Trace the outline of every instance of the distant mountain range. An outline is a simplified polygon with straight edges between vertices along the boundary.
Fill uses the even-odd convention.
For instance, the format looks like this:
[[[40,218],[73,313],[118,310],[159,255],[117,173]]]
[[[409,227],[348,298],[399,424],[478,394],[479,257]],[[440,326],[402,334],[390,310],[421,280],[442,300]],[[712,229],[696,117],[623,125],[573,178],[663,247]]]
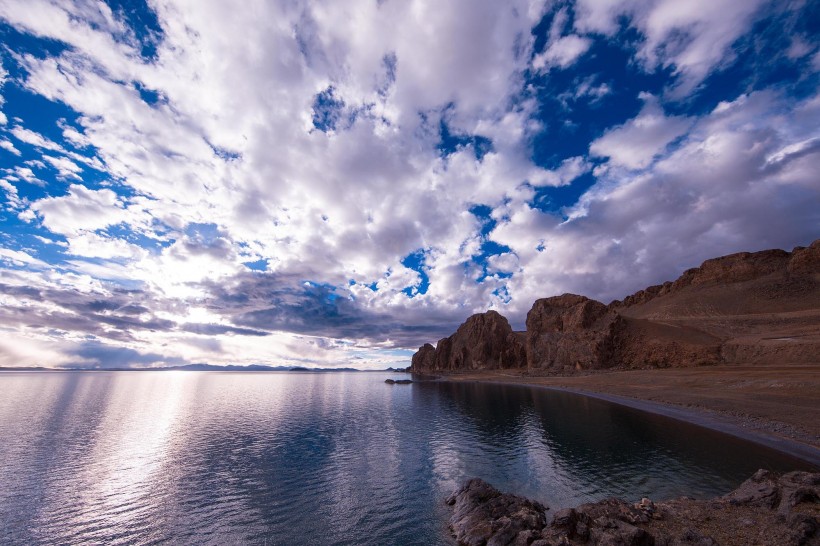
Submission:
[[[33,367],[0,367],[0,371],[128,371],[221,371],[244,372],[258,371],[267,372],[299,372],[314,373],[337,372],[404,372],[404,369],[389,368],[381,370],[362,370],[350,367],[336,368],[311,368],[296,366],[281,366],[251,365],[245,366],[233,365],[189,364],[191,365],[174,366],[158,368],[55,368]]]

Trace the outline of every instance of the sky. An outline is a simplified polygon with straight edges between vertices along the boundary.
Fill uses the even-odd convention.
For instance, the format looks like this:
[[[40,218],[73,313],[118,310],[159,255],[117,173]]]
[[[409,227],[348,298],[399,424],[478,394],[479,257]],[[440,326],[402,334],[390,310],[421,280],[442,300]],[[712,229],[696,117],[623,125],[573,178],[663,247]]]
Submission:
[[[158,367],[200,363],[376,368],[405,367],[419,345],[447,336],[469,315],[495,308],[520,330],[534,299],[572,292],[608,302],[675,277],[709,258],[734,252],[807,245],[820,235],[820,2],[745,0],[372,0],[251,0],[237,4],[220,0],[0,0],[0,365],[82,368]]]

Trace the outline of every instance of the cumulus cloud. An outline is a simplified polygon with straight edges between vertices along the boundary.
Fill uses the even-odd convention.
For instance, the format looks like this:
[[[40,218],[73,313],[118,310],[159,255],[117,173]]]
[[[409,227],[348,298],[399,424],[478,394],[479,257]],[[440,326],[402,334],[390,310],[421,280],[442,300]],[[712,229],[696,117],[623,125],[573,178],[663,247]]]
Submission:
[[[537,71],[548,71],[553,68],[566,68],[587,52],[593,43],[592,39],[574,34],[563,35],[569,21],[568,8],[559,8],[555,13],[549,30],[547,44],[545,50],[537,54],[532,61],[532,68]]]
[[[0,139],[0,147],[13,154],[19,157],[21,153],[14,145],[10,140],[4,139]]]
[[[521,314],[539,294],[567,291],[586,294],[608,301],[651,284],[673,279],[685,269],[700,264],[703,260],[742,249],[751,251],[769,248],[785,248],[810,243],[817,233],[807,226],[820,226],[819,195],[815,173],[820,164],[820,152],[813,137],[820,115],[816,98],[788,107],[789,99],[772,92],[760,92],[723,104],[693,124],[675,148],[653,153],[654,163],[645,163],[650,154],[615,158],[598,183],[585,194],[566,222],[529,208],[509,211],[508,218],[492,232],[492,239],[513,249],[527,274],[513,277],[510,291]],[[647,167],[638,174],[631,168],[638,163]]]
[[[17,266],[28,265],[43,267],[47,267],[46,263],[38,259],[23,251],[18,251],[4,248],[0,248],[0,260]]]
[[[533,68],[537,70],[547,70],[553,67],[561,68],[565,68],[572,64],[582,55],[587,52],[592,44],[592,40],[574,34],[559,38],[550,44],[546,50],[536,56],[533,60]]]
[[[0,65],[0,125],[5,125],[8,123],[8,119],[6,115],[2,110],[5,100],[2,94],[3,88],[8,77],[8,73],[5,69],[1,63]]]
[[[27,221],[18,241],[4,239],[1,327],[18,341],[31,339],[32,353],[14,356],[29,362],[104,365],[105,361],[150,366],[171,362],[344,364],[354,356],[375,363],[402,362],[403,351],[446,334],[471,313],[495,307],[519,325],[533,298],[571,290],[607,299],[673,276],[701,259],[724,252],[802,243],[817,219],[808,204],[817,198],[810,176],[817,166],[816,104],[768,91],[728,97],[713,112],[670,113],[663,88],[644,95],[637,116],[621,106],[638,92],[599,74],[572,74],[596,43],[615,39],[620,23],[631,25],[641,39],[621,45],[646,74],[674,71],[668,87],[684,94],[732,56],[731,42],[749,29],[760,2],[580,1],[572,8],[540,1],[267,2],[249,11],[218,1],[158,0],[149,4],[159,26],[140,36],[104,3],[9,0],[0,4],[0,18],[19,31],[66,46],[51,54],[14,51],[15,86],[66,108],[50,129],[21,118],[2,124],[3,189],[12,216]],[[532,143],[537,136],[561,138],[539,120],[541,87],[567,79],[557,98],[569,110],[582,96],[599,108],[601,122],[590,113],[595,138],[544,168]],[[549,189],[584,195],[555,214],[538,209],[535,196]],[[795,40],[790,55],[799,62],[813,54]],[[760,233],[761,217],[777,228]],[[60,243],[37,253],[44,239]],[[546,36],[534,34],[546,16]]]
[[[73,234],[85,231],[103,228],[123,221],[124,206],[117,193],[110,189],[92,190],[80,184],[70,185],[68,194],[60,197],[50,197],[39,200],[30,207],[43,218],[43,225],[54,233],[63,234]]]
[[[618,31],[621,18],[628,17],[631,25],[639,29],[645,38],[639,46],[637,57],[647,68],[672,67],[680,77],[677,87],[677,92],[681,97],[696,86],[717,66],[724,62],[727,55],[731,56],[730,46],[739,36],[748,31],[752,19],[764,4],[763,0],[738,1],[734,0],[695,0],[684,2],[673,0],[654,0],[647,2],[636,0],[577,0],[575,26],[580,32],[598,32],[611,36]]]
[[[608,165],[636,169],[646,168],[655,156],[663,152],[671,142],[686,132],[692,122],[683,117],[666,116],[655,97],[645,94],[641,96],[645,102],[644,106],[638,116],[622,125],[611,129],[590,144],[590,153],[594,156],[609,158]]]

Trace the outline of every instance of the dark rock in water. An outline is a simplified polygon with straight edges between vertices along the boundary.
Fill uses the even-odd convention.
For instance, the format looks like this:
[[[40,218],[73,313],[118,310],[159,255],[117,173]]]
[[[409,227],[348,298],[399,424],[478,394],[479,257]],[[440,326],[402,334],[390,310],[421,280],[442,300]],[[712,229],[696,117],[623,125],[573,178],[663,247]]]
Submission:
[[[656,504],[646,498],[635,504],[614,498],[562,510],[556,513],[551,523],[546,525],[545,507],[538,503],[515,495],[502,493],[480,479],[472,479],[446,500],[454,509],[449,525],[460,545],[561,546],[581,545],[612,546],[705,546],[753,544],[768,545],[820,545],[820,473],[794,472],[779,476],[761,469],[733,492],[714,500],[677,499]]]
[[[400,379],[398,380],[390,379],[389,378],[385,380],[385,383],[390,384],[411,384],[413,381],[409,379]]]
[[[492,486],[480,479],[475,478],[466,482],[463,487],[450,496],[446,502],[455,508],[450,521],[450,528],[461,546],[500,546],[510,544],[530,544],[529,539],[546,525],[546,507],[537,502],[511,494],[503,494]]]
[[[387,384],[395,384],[396,381],[388,378],[388,379],[385,380],[386,385]]]

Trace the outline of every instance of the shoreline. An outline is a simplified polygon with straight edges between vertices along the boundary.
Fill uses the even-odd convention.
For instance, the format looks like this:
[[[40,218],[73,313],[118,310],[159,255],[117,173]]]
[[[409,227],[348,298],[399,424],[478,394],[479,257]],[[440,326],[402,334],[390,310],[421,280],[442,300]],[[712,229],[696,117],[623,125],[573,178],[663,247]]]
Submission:
[[[683,497],[657,503],[646,497],[635,503],[618,498],[611,498],[560,510],[550,518],[545,515],[549,507],[533,500],[510,493],[504,493],[479,478],[469,479],[444,502],[453,508],[448,527],[459,545],[499,544],[544,546],[643,545],[649,544],[714,546],[718,544],[737,545],[817,545],[819,527],[817,517],[820,506],[820,473],[795,471],[780,475],[761,469],[728,494],[711,499],[699,500]]]
[[[725,412],[696,402],[704,402],[690,395],[690,403],[684,404],[654,399],[632,393],[626,394],[556,383],[567,383],[566,379],[581,383],[588,377],[597,379],[621,372],[607,372],[582,376],[533,377],[510,373],[481,372],[461,374],[436,374],[434,380],[450,382],[469,382],[532,387],[586,396],[699,426],[764,446],[799,460],[820,470],[820,447],[802,439],[812,435],[783,428],[783,423],[766,415],[751,415]],[[597,388],[601,386],[592,381]]]
[[[586,391],[568,388],[539,386],[544,389],[567,392],[598,399],[646,412],[663,416],[713,430],[765,446],[806,462],[820,469],[820,450],[810,445],[787,438],[762,433],[744,428],[737,422],[692,408],[687,408],[651,401],[637,399],[616,395]]]

